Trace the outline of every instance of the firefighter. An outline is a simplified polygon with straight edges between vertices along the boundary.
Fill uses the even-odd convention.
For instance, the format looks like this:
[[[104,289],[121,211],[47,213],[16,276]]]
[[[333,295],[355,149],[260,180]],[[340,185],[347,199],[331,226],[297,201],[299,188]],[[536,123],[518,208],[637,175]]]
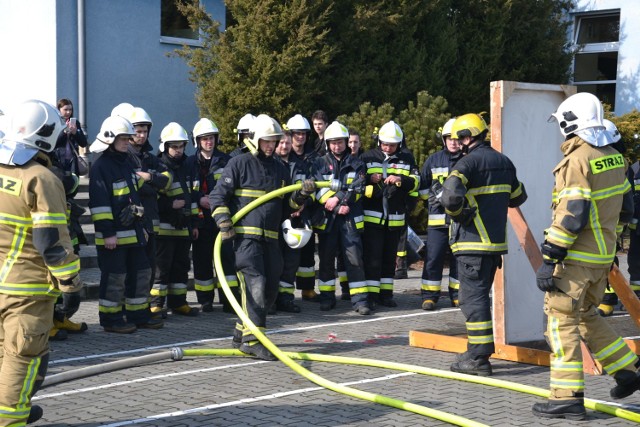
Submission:
[[[148,289],[152,288],[156,272],[156,238],[159,228],[158,191],[169,185],[170,175],[165,165],[152,153],[153,149],[148,138],[153,123],[150,117],[144,109],[139,107],[135,107],[130,111],[129,120],[135,129],[135,134],[130,143],[135,172],[144,182],[139,191],[139,197],[144,208],[145,228],[148,235],[145,250],[151,271]]]
[[[318,154],[308,143],[310,137],[311,129],[310,125],[307,119],[300,114],[296,114],[288,120],[286,125],[291,133],[291,151],[289,156],[296,165],[296,169],[300,170],[307,178],[313,176],[311,169],[313,164],[318,157]],[[304,300],[318,302],[318,294],[314,291],[316,278],[315,269],[315,259],[316,245],[315,238],[311,238],[307,244],[300,248],[300,259],[295,279],[296,284],[296,288],[300,290],[302,299]],[[302,210],[302,216],[301,220],[306,223],[309,219],[309,212],[314,203],[310,198],[306,203],[308,207],[307,211]]]
[[[97,138],[90,147],[92,153],[103,153],[92,166],[89,187],[89,205],[95,228],[95,241],[101,274],[99,292],[99,314],[100,324],[106,332],[127,334],[135,332],[137,328],[159,329],[163,327],[162,320],[152,319],[149,307],[149,286],[151,270],[144,249],[147,239],[147,233],[144,224],[144,210],[138,192],[143,180],[135,172],[129,156],[130,139],[136,134],[129,120],[119,116],[111,116],[104,120]]]
[[[156,314],[162,313],[165,301],[174,314],[186,316],[198,316],[199,308],[189,306],[187,300],[187,291],[188,273],[191,268],[189,254],[192,239],[197,239],[199,231],[198,205],[192,190],[194,177],[188,167],[184,151],[189,138],[185,129],[179,123],[171,122],[163,128],[160,139],[159,154],[160,160],[167,168],[171,176],[170,185],[160,190],[158,202],[160,217],[156,255],[158,270],[151,292],[151,311]]]
[[[452,118],[445,123],[438,133],[444,148],[428,157],[421,170],[421,181],[420,198],[425,201],[428,213],[427,234],[421,285],[422,309],[427,310],[435,310],[441,293],[441,284],[445,261],[449,266],[449,280],[448,287],[450,300],[453,307],[459,306],[458,297],[459,282],[457,276],[457,265],[449,244],[449,227],[451,220],[439,200],[442,193],[442,185],[457,161],[462,155],[459,141],[451,137],[451,130],[456,118]]]
[[[216,283],[214,279],[213,262],[213,245],[219,231],[212,218],[209,202],[209,196],[229,159],[228,155],[218,150],[220,143],[219,130],[215,122],[207,118],[201,118],[195,125],[193,131],[193,141],[197,152],[187,159],[187,168],[193,179],[193,199],[197,201],[199,212],[201,219],[197,239],[192,242],[192,252],[195,289],[198,301],[203,312],[212,312]],[[223,245],[221,254],[227,282],[234,292],[239,295],[238,281],[234,271],[233,249],[229,241]],[[223,311],[229,313],[234,312],[221,288],[219,288],[219,300],[223,306]]]
[[[619,399],[629,396],[640,388],[640,377],[637,371],[638,358],[602,317],[595,311],[603,296],[608,274],[616,253],[617,234],[633,215],[633,197],[630,185],[625,175],[626,162],[622,154],[612,147],[613,140],[603,125],[603,108],[597,97],[589,93],[583,92],[571,96],[561,103],[549,120],[556,119],[565,140],[560,148],[564,155],[563,159],[554,169],[555,182],[553,192],[553,219],[541,247],[543,263],[536,273],[537,287],[545,293],[544,310],[548,318],[546,336],[552,350],[550,374],[550,393],[547,402],[533,404],[533,414],[547,418],[585,419],[586,415],[584,403],[584,379],[581,344],[582,339],[607,373],[615,378],[616,384],[610,391],[611,398]]]
[[[278,292],[278,286],[283,263],[279,243],[280,225],[284,216],[285,202],[292,209],[297,210],[308,196],[313,193],[316,184],[311,180],[305,180],[301,191],[296,192],[286,199],[275,198],[255,208],[233,225],[231,217],[256,198],[290,184],[289,171],[280,161],[274,158],[274,150],[283,133],[279,124],[269,116],[261,113],[254,121],[251,128],[252,138],[246,138],[244,142],[249,152],[232,158],[227,164],[210,197],[210,203],[214,219],[220,230],[220,237],[224,241],[233,239],[237,271],[242,291],[242,306],[250,320],[261,330],[265,330],[267,310],[274,302]],[[264,360],[276,360],[275,356],[259,341],[247,326],[236,323],[232,344],[235,348]]]
[[[79,276],[80,262],[73,250],[67,227],[65,191],[59,179],[48,169],[50,162],[47,153],[53,150],[58,136],[66,126],[54,106],[39,101],[31,100],[18,105],[10,115],[4,116],[0,138],[0,175],[1,179],[0,204],[3,220],[0,226],[0,259],[4,267],[0,284],[0,383],[0,426],[18,426],[37,421],[44,413],[38,405],[31,406],[31,400],[42,384],[47,370],[49,356],[48,339],[52,323],[55,301],[60,292],[77,294],[83,286]]]
[[[456,258],[460,283],[459,302],[461,310],[465,317],[468,336],[467,351],[459,355],[450,367],[452,371],[475,375],[488,376],[493,373],[489,358],[494,351],[493,332],[490,297],[491,288],[496,270],[502,266],[502,254],[507,254],[506,228],[508,208],[520,206],[527,198],[524,186],[518,181],[515,167],[506,156],[494,150],[485,140],[488,130],[485,121],[478,114],[466,114],[455,119],[451,131],[452,138],[459,140],[463,156],[457,162],[444,182],[440,202],[453,221],[450,231],[451,249]]]
[[[243,116],[239,121],[236,127],[235,131],[237,135],[237,147],[228,155],[232,158],[238,155],[248,152],[248,148],[246,146],[244,142],[247,137],[250,137],[250,129],[256,117],[249,113]]]
[[[628,226],[630,239],[629,248],[627,256],[628,270],[630,277],[630,285],[635,294],[640,295],[640,255],[638,252],[637,219],[640,215],[640,204],[638,191],[640,188],[636,188],[636,176],[640,170],[640,164],[636,163],[632,167],[628,168],[627,177],[631,185],[634,199],[634,215]],[[618,297],[612,287],[608,285],[605,289],[605,293],[602,301],[597,308],[598,313],[602,316],[607,317],[612,315],[615,307],[618,303]],[[603,123],[606,129],[610,134],[613,141],[612,147],[624,155],[626,148],[619,132],[614,123],[604,118]],[[614,257],[614,264],[619,265],[617,257]]]
[[[381,127],[377,136],[377,147],[366,151],[360,158],[367,168],[366,177],[367,186],[362,203],[364,214],[363,254],[365,279],[368,292],[373,294],[373,300],[386,307],[396,307],[397,304],[393,298],[393,285],[396,263],[396,256],[398,244],[402,230],[406,225],[406,212],[408,194],[415,191],[419,188],[420,179],[413,155],[401,149],[404,139],[403,131],[395,122],[389,121]]]
[[[338,249],[342,251],[345,268],[349,281],[351,301],[355,311],[363,315],[369,315],[371,311],[368,294],[378,291],[376,287],[369,288],[365,280],[361,234],[364,230],[363,210],[360,198],[364,191],[366,175],[366,167],[362,161],[350,155],[347,143],[349,137],[347,128],[335,120],[324,132],[327,153],[316,161],[316,181],[336,180],[339,184],[339,188],[323,188],[316,192],[316,199],[320,205],[315,210],[312,223],[318,234],[320,309],[326,311],[333,309],[336,304],[335,290],[336,286],[336,276],[335,265]]]
[[[336,266],[338,279],[341,289],[341,300],[350,301],[349,282],[343,260],[343,257],[339,249],[337,257]],[[349,131],[349,138],[347,143],[350,150],[350,155],[360,159],[360,155],[365,151],[362,148],[360,137],[360,133],[356,129],[350,128]]]
[[[301,240],[297,240],[295,236],[294,228],[291,223],[291,220],[301,222],[301,216],[303,209],[290,213],[290,218],[286,219],[282,226],[282,231],[280,245],[282,251],[283,267],[280,278],[278,295],[275,302],[275,305],[270,308],[269,314],[279,311],[298,313],[301,311],[299,306],[294,302],[294,284],[299,267],[301,250],[307,244],[310,239],[305,239],[304,244]],[[300,169],[302,162],[296,162],[294,157],[290,155],[292,144],[292,132],[287,128],[283,130],[283,134],[275,149],[275,156],[288,168],[291,182],[295,183],[308,178],[304,170]]]

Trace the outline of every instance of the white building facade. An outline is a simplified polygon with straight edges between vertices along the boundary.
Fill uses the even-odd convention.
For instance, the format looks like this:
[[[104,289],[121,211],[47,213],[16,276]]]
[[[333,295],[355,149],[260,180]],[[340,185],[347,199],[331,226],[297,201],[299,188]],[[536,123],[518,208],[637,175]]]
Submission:
[[[622,115],[635,109],[640,111],[640,16],[640,0],[576,0],[576,6],[571,15],[572,24],[569,37],[577,51],[572,68],[572,84],[577,86],[579,92],[589,92],[597,95],[602,102],[609,104],[616,115]]]

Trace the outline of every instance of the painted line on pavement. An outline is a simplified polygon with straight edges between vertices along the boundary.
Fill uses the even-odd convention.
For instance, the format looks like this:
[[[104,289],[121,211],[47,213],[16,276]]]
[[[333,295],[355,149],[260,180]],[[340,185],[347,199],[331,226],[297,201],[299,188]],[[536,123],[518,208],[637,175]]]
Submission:
[[[460,311],[460,308],[449,308],[436,311],[422,312],[392,316],[376,317],[360,320],[345,322],[325,323],[293,328],[285,328],[269,330],[266,331],[266,335],[293,332],[339,326],[351,325],[397,319],[425,316],[430,316],[447,313],[454,311]],[[226,340],[231,340],[232,336],[226,336],[217,338],[188,341],[140,348],[115,352],[88,355],[86,356],[75,357],[49,361],[49,366],[64,363],[101,358],[139,353],[154,350],[193,345]]]
[[[117,427],[153,421],[158,419],[167,418],[208,411],[231,406],[234,406],[268,400],[322,390],[326,389],[322,387],[310,387],[306,388],[242,399],[234,401],[204,406],[181,411],[177,411],[154,415],[148,417],[102,425],[104,427]],[[409,372],[405,373],[393,374],[380,377],[355,381],[351,382],[341,383],[341,385],[349,386],[389,380],[393,379],[417,374]]]

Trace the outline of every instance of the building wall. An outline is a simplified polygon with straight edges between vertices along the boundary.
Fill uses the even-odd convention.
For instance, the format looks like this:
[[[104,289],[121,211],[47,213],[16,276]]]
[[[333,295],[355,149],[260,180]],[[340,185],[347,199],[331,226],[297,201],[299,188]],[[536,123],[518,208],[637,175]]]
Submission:
[[[189,68],[183,59],[167,55],[181,46],[160,41],[160,0],[83,0],[85,10],[85,94],[84,111],[86,116],[80,118],[91,140],[97,133],[102,122],[118,103],[127,102],[144,108],[150,115],[154,123],[149,139],[156,147],[161,129],[169,122],[176,121],[190,131],[200,116],[195,101],[195,84],[189,80]],[[8,70],[0,81],[0,109],[6,109],[23,99],[36,98],[55,104],[58,98],[69,97],[76,106],[76,116],[80,115],[78,81],[78,35],[77,0],[0,0],[0,35],[1,51],[9,54],[3,58],[3,68]],[[200,0],[213,17],[224,25],[224,5],[222,0]],[[25,27],[25,16],[29,16],[29,25]]]
[[[620,9],[620,34],[618,56],[618,64],[616,88],[616,104],[615,111],[616,115],[621,115],[629,112],[634,109],[640,109],[640,48],[640,28],[638,24],[640,20],[640,3],[636,0],[577,0],[574,12],[580,13]]]
[[[57,46],[56,27],[56,2],[44,0],[32,0],[22,1],[0,0],[0,51],[2,55],[2,64],[0,74],[0,109],[6,112],[14,105],[23,100],[36,98],[55,103],[57,94],[56,89],[57,70],[56,65]]]

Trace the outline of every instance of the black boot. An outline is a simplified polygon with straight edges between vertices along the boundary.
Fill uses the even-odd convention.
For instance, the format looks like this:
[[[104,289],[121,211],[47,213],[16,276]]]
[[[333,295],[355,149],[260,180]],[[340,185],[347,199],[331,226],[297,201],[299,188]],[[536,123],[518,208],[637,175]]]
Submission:
[[[584,420],[586,417],[586,412],[583,399],[573,399],[569,400],[550,400],[545,403],[537,403],[533,405],[532,410],[534,415],[545,418],[563,418],[573,420]]]
[[[629,396],[636,391],[640,389],[640,378],[637,373],[632,372],[627,370],[621,370],[614,374],[614,378],[616,381],[617,385],[610,390],[610,396],[615,399],[621,399]]]
[[[323,311],[328,311],[336,307],[336,300],[335,293],[333,292],[321,291],[319,299],[320,301],[320,310]]]
[[[260,359],[267,361],[274,361],[278,360],[276,356],[271,353],[262,343],[256,341],[251,343],[243,342],[239,348],[240,351],[247,354],[250,354]]]
[[[408,277],[407,264],[407,260],[406,256],[402,257],[397,257],[396,260],[396,268],[395,272],[394,279],[407,279]]]
[[[43,410],[40,406],[36,405],[33,405],[30,410],[30,411],[26,424],[30,424],[35,422],[41,419],[43,415]]]
[[[456,361],[449,367],[452,372],[462,373],[470,375],[485,376],[492,376],[492,368],[491,364],[488,359],[484,357],[477,359],[472,359],[468,358],[464,357],[456,357]],[[464,356],[466,353],[463,353]]]

